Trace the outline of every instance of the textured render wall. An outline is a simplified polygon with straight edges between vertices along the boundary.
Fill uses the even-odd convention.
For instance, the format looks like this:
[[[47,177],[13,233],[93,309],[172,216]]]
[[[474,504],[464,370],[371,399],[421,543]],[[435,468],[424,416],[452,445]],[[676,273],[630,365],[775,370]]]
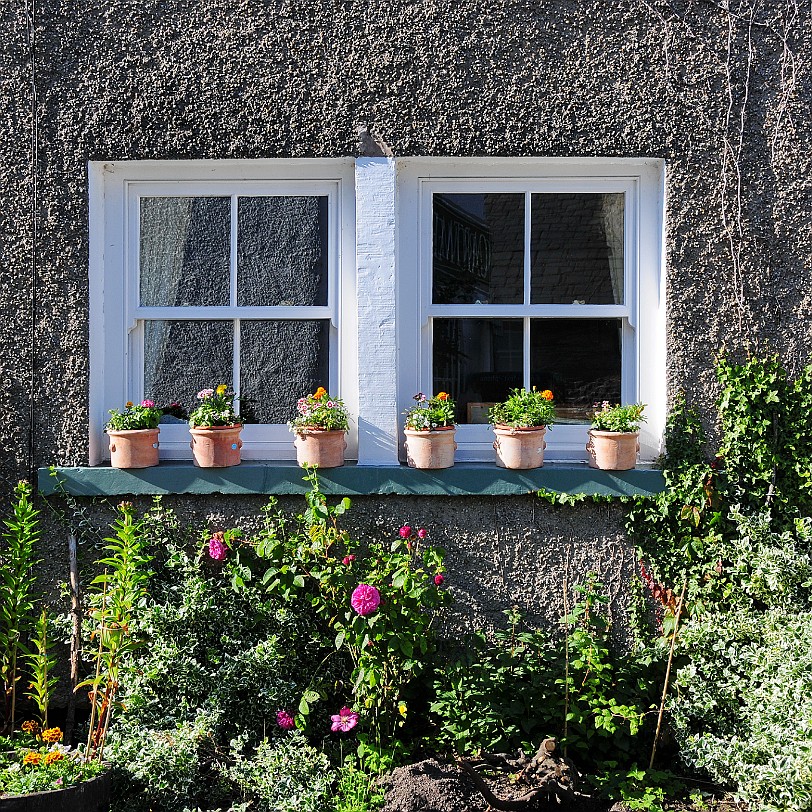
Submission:
[[[38,300],[35,329],[36,463],[81,464],[87,459],[87,160],[339,156],[356,153],[356,123],[369,122],[397,155],[653,156],[666,159],[666,283],[668,302],[668,376],[672,396],[680,387],[701,404],[710,423],[715,390],[711,359],[722,344],[739,353],[748,338],[772,343],[792,370],[808,360],[812,335],[810,155],[810,11],[788,0],[764,4],[741,0],[732,16],[713,3],[682,0],[457,0],[396,0],[376,6],[348,0],[199,0],[90,0],[82,5],[37,3],[35,77],[38,94]],[[31,259],[28,52],[22,2],[2,8],[0,86],[12,112],[0,118],[0,177],[3,185],[0,350],[7,387],[3,389],[0,440],[4,475],[12,479],[25,470],[24,453],[12,450],[25,443],[31,290],[25,274]],[[495,504],[505,536],[520,540],[523,552],[499,553],[481,595],[501,595],[501,584],[548,576],[525,565],[541,555],[560,555],[562,542],[595,563],[610,555],[618,522],[583,506],[568,517],[526,499]],[[459,561],[476,549],[476,568],[494,556],[492,523],[481,506],[462,499],[421,502],[451,527],[459,527]],[[372,501],[370,511],[398,513],[397,502]],[[533,522],[508,515],[515,504],[538,517]]]

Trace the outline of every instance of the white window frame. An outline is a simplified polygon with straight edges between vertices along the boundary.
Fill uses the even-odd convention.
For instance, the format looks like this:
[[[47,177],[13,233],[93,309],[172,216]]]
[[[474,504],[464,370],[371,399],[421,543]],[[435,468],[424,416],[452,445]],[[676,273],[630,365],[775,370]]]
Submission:
[[[234,319],[236,339],[239,334],[239,319],[330,319],[330,392],[343,399],[352,414],[357,414],[358,404],[356,335],[354,165],[353,159],[267,160],[235,161],[145,161],[89,162],[90,220],[90,464],[110,458],[103,430],[110,408],[121,408],[127,400],[137,401],[150,393],[143,393],[143,324],[146,319]],[[235,298],[236,257],[231,249],[231,301],[228,307],[143,307],[139,305],[139,253],[138,249],[139,203],[141,196],[230,196],[232,203],[232,244],[236,225],[235,213],[237,196],[316,195],[328,197],[329,246],[327,307],[274,306],[238,307]],[[245,425],[242,436],[244,459],[295,459],[292,436],[286,425]],[[188,428],[181,424],[161,424],[161,459],[190,459]],[[348,440],[348,458],[357,455],[357,432],[352,424]],[[234,382],[239,386],[239,346],[235,343]]]
[[[525,320],[525,344],[529,318],[606,317],[623,319],[621,397],[623,403],[646,402],[647,421],[640,430],[641,460],[652,461],[660,454],[665,420],[665,321],[662,232],[664,196],[664,166],[662,160],[614,159],[549,159],[418,158],[398,160],[398,232],[399,244],[398,305],[398,345],[402,354],[408,347],[412,361],[400,364],[398,399],[402,410],[411,405],[413,393],[432,389],[431,320],[440,316],[472,316],[473,305],[432,305],[432,236],[431,195],[437,193],[524,192],[621,192],[625,193],[624,272],[624,302],[620,305],[487,305],[487,317],[517,317]],[[548,434],[546,460],[568,462],[586,460],[587,425],[556,425]],[[457,461],[493,460],[492,433],[487,425],[459,425],[457,432]],[[529,347],[525,346],[525,381],[529,380]]]

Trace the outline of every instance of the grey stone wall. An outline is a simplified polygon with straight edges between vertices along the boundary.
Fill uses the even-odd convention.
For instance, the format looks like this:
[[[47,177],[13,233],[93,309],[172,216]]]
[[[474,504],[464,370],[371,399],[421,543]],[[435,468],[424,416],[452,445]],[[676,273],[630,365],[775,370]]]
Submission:
[[[39,464],[82,464],[87,458],[88,330],[88,160],[340,156],[356,153],[356,123],[368,122],[398,156],[653,156],[666,160],[666,279],[669,396],[684,388],[711,425],[715,387],[712,356],[722,347],[739,354],[754,340],[777,350],[792,371],[808,361],[812,339],[812,201],[810,195],[811,25],[809,7],[785,0],[762,4],[741,0],[730,14],[718,4],[685,0],[395,0],[377,5],[349,0],[89,0],[81,4],[51,3],[35,2],[32,50],[22,2],[0,5],[0,86],[5,109],[0,121],[0,273],[0,348],[4,383],[0,393],[0,453],[5,484]],[[420,506],[445,521],[456,545],[451,564],[488,574],[467,600],[487,613],[520,583],[523,596],[556,587],[562,549],[587,558],[584,568],[613,554],[618,521],[582,506],[569,517],[543,509],[530,498],[493,503],[493,523],[467,500],[424,500]],[[394,518],[401,509],[395,501],[369,501],[369,513]],[[29,396],[33,397],[33,459],[28,456]]]

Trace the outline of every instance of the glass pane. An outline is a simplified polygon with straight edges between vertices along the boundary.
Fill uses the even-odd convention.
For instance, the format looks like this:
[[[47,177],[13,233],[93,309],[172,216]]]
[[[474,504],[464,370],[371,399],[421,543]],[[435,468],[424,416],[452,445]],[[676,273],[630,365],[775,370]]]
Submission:
[[[275,306],[282,305],[327,306],[328,264],[328,197],[303,196],[299,197],[241,197],[238,202],[237,274],[238,306]]]
[[[233,357],[233,321],[179,321],[149,320],[144,323],[144,396],[155,400],[160,406],[177,402],[188,410],[197,404],[196,395],[202,388],[214,387],[223,383],[232,385]]]
[[[230,199],[219,197],[147,197],[140,200],[140,301],[142,306],[225,306],[229,305],[230,265]]]
[[[433,199],[433,302],[440,304],[521,304],[524,300],[524,194],[434,194]]]
[[[624,299],[623,281],[624,271],[624,194],[533,194],[531,200],[531,303],[582,304],[622,304]]]
[[[531,321],[531,384],[539,389],[550,389],[554,394],[557,407],[557,422],[590,423],[594,404],[604,400],[619,403],[621,395],[621,336],[622,324],[620,319],[558,319]]]
[[[488,408],[506,397],[510,388],[522,386],[523,368],[523,325],[520,319],[434,319],[433,326],[433,393],[448,391],[457,402],[456,420],[460,423],[487,423]]]
[[[313,392],[321,385],[329,390],[329,320],[282,321],[244,321],[240,324],[241,379],[242,407],[252,422],[278,424],[285,423],[294,417],[296,401],[302,396]]]

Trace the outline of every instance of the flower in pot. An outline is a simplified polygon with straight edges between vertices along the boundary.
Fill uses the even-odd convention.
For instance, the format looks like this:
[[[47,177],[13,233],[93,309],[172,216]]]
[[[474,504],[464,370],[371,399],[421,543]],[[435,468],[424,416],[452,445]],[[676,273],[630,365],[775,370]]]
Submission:
[[[115,468],[142,468],[156,466],[159,460],[158,441],[159,430],[158,425],[163,413],[152,400],[146,399],[137,404],[128,401],[123,411],[113,409],[109,411],[110,418],[106,426],[111,457],[111,466]]]
[[[589,466],[605,470],[628,470],[635,468],[639,445],[639,425],[647,419],[643,415],[645,404],[639,403],[627,405],[611,405],[607,400],[600,404],[595,404],[592,424],[586,449],[589,455]]]
[[[414,396],[415,404],[405,412],[405,426],[407,461],[410,467],[426,469],[441,469],[453,466],[456,447],[454,418],[455,414],[455,403],[448,393],[442,392],[429,398],[421,392]]]
[[[192,438],[190,445],[194,456],[194,464],[200,467],[228,467],[240,464],[240,450],[242,443],[239,436],[242,429],[242,421],[234,406],[234,401],[240,398],[225,384],[221,384],[214,388],[206,388],[197,393],[198,405],[190,412],[188,421]]]
[[[297,401],[297,416],[287,424],[295,435],[294,444],[296,450],[298,464],[328,468],[341,467],[344,463],[344,452],[346,448],[345,435],[349,426],[349,416],[342,400],[330,396],[324,387],[318,387],[314,393],[306,395]]]
[[[530,469],[542,466],[545,444],[544,437],[547,427],[554,421],[555,413],[554,397],[552,392],[546,389],[541,391],[514,388],[506,400],[493,406],[489,411],[489,420],[497,437],[494,443],[497,466],[515,469]]]

